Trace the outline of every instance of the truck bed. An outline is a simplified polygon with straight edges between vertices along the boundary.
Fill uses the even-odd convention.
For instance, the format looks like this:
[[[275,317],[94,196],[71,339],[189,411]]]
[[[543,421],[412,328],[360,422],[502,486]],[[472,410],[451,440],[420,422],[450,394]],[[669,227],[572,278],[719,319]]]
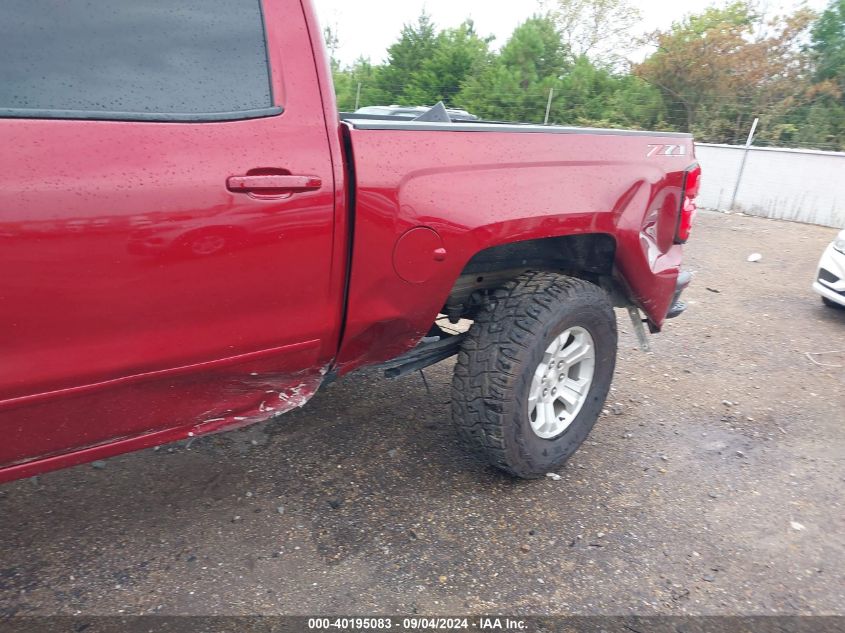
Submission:
[[[695,163],[692,136],[679,133],[477,122],[437,122],[355,118],[352,114],[343,121],[351,161],[355,164],[354,254],[364,251],[379,260],[364,263],[353,255],[346,335],[339,361],[354,365],[385,360],[423,335],[449,295],[455,281],[476,254],[508,241],[544,239],[562,235],[600,234],[613,241],[614,254],[612,277],[631,302],[643,310],[654,330],[660,329],[672,302],[681,262],[681,246],[674,243],[685,172]],[[402,235],[419,228],[431,229],[432,234],[417,233],[445,251],[444,258],[422,279],[410,284],[396,275],[396,260],[419,255],[402,253]],[[396,249],[378,248],[384,244],[397,244]],[[428,259],[411,265],[429,266]]]

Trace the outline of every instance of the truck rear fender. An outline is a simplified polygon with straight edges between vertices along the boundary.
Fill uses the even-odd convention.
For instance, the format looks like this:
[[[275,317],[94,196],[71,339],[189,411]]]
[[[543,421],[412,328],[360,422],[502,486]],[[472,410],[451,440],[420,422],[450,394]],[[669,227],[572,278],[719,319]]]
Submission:
[[[616,294],[617,303],[633,303],[642,309],[654,327],[659,329],[673,295],[681,261],[681,246],[673,243],[685,169],[692,151],[691,139],[679,138],[686,146],[683,155],[648,155],[650,139],[641,133],[549,134],[452,131],[366,130],[350,125],[350,138],[355,157],[356,191],[354,217],[355,225],[346,324],[335,367],[339,374],[394,358],[418,343],[444,308],[456,315],[467,313],[463,299],[480,275],[484,284],[529,268],[558,270],[596,281]]]

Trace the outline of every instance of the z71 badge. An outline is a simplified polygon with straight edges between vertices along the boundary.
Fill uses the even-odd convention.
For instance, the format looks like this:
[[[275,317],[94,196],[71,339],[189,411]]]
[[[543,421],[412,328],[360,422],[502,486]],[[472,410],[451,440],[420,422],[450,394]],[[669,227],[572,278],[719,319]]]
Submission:
[[[647,157],[658,156],[684,156],[686,152],[684,145],[668,144],[648,144],[649,150],[646,155]]]

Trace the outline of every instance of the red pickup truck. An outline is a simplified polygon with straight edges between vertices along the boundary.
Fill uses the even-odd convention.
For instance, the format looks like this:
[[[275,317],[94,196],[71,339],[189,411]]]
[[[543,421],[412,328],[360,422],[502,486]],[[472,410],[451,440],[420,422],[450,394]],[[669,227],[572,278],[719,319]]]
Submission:
[[[322,384],[366,365],[382,365],[390,377],[457,355],[452,393],[452,415],[460,440],[490,463],[520,477],[538,477],[562,463],[587,436],[602,408],[614,370],[617,336],[613,306],[630,308],[654,332],[685,307],[678,297],[690,278],[681,271],[682,244],[688,237],[700,175],[689,134],[474,122],[450,122],[439,107],[413,121],[338,113],[321,35],[310,0],[181,0],[176,4],[74,0],[43,6],[24,0],[9,0],[0,35],[0,481],[249,424],[304,405]],[[466,333],[444,325],[472,321]]]

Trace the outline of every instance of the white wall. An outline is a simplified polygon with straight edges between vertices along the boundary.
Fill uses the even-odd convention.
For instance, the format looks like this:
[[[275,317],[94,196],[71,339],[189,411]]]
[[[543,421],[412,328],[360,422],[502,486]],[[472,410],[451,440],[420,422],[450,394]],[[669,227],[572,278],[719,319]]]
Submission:
[[[733,210],[766,217],[845,228],[845,153],[773,148],[760,148],[750,147]],[[697,202],[699,207],[731,211],[731,200],[745,149],[741,146],[706,144],[696,144],[696,155],[703,171],[702,187]]]

